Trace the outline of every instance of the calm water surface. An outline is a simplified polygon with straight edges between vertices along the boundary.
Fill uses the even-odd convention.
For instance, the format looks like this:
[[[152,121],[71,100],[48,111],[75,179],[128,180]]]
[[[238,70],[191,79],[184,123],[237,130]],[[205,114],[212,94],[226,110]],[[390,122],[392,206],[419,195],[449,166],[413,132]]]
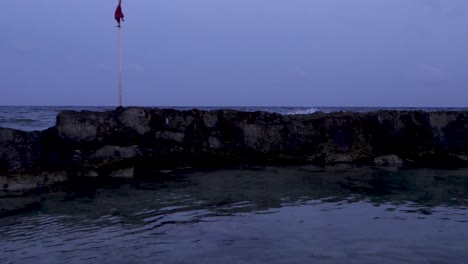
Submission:
[[[403,170],[383,168],[338,166],[325,168],[308,167],[269,167],[202,172],[168,175],[162,178],[137,182],[113,183],[60,193],[41,194],[44,201],[42,210],[0,219],[0,263],[257,263],[465,263],[468,258],[468,169],[444,170],[421,169]]]

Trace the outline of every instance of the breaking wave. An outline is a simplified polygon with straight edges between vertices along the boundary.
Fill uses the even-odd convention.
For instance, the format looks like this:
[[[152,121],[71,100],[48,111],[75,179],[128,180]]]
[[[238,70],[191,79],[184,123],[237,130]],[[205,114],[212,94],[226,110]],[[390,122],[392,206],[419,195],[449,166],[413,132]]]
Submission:
[[[316,112],[319,112],[320,110],[316,108],[305,108],[301,109],[297,109],[283,113],[283,114],[288,115],[295,115],[308,114],[312,114]]]

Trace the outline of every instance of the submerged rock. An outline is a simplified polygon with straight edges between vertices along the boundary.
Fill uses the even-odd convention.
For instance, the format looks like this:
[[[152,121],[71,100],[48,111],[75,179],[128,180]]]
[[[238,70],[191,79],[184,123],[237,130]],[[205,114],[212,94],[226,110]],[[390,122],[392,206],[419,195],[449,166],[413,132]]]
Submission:
[[[383,156],[376,157],[373,162],[377,165],[385,165],[398,166],[402,166],[404,162],[403,161],[401,158],[396,155],[387,155]]]
[[[56,126],[40,132],[26,132],[0,127],[0,184],[5,190],[23,187],[28,188],[84,176],[97,177],[143,177],[159,171],[191,166],[214,167],[229,164],[245,164],[268,163],[273,164],[312,163],[316,164],[353,163],[401,166],[405,164],[418,165],[448,165],[468,166],[467,151],[468,125],[467,112],[381,111],[366,113],[343,112],[326,114],[320,113],[305,115],[283,115],[265,112],[247,112],[228,110],[202,111],[198,110],[180,111],[171,109],[139,108],[132,107],[114,111],[99,112],[81,111],[65,111],[58,114]]]
[[[0,217],[10,216],[30,212],[40,210],[42,206],[40,200],[40,199],[35,198],[17,197],[12,198],[4,198],[0,199]]]

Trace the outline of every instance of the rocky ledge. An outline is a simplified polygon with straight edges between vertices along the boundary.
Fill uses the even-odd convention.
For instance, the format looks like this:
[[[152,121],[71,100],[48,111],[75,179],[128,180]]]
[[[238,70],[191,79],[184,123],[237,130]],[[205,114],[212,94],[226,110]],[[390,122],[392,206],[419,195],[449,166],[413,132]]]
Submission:
[[[59,114],[55,126],[43,131],[27,132],[0,127],[0,187],[7,191],[33,188],[80,177],[149,177],[162,171],[185,167],[215,168],[219,166],[250,164],[302,164],[309,163],[321,165],[339,163],[390,165],[441,166],[468,166],[468,125],[467,112],[381,111],[366,113],[343,112],[326,114],[318,113],[307,115],[285,115],[263,112],[246,112],[230,110],[202,111],[197,110],[181,111],[170,109],[127,108],[108,112],[66,111]]]

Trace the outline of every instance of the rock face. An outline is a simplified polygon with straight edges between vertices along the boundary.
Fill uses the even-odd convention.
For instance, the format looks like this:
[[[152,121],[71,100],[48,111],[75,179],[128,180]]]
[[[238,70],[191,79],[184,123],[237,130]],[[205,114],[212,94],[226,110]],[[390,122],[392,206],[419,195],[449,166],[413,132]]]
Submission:
[[[451,165],[468,166],[468,112],[379,111],[368,113],[341,112],[328,114],[318,113],[307,115],[285,115],[263,112],[245,112],[230,110],[202,111],[197,110],[181,111],[169,109],[127,108],[120,111],[94,112],[84,111],[80,112],[64,111],[57,118],[56,126],[41,132],[26,132],[0,127],[0,187],[13,190],[85,176],[131,177],[148,176],[155,171],[187,166],[197,166],[212,167],[230,164],[271,163],[276,164],[305,163],[325,164],[342,163],[356,163],[386,165]]]

